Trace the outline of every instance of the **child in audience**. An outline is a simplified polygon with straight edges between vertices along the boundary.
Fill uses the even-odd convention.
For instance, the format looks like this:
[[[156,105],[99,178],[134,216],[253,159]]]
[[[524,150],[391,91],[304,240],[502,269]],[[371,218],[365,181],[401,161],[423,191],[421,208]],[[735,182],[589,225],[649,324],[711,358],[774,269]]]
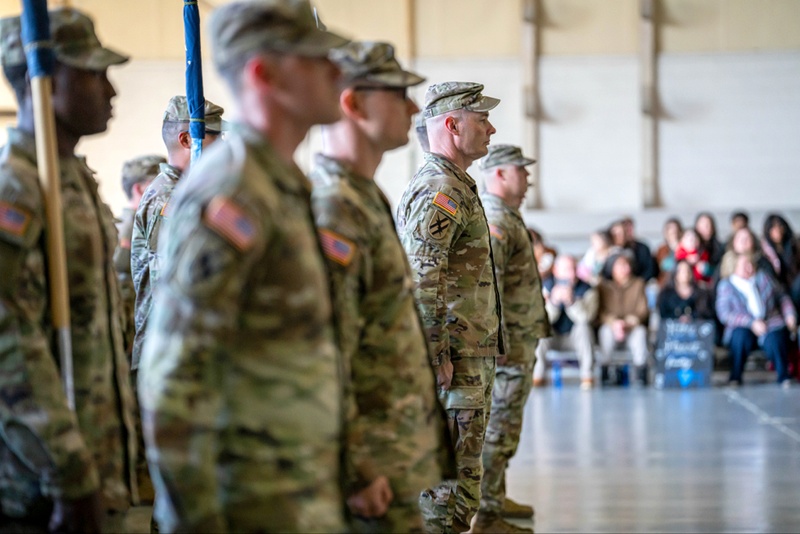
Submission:
[[[675,260],[678,261],[686,260],[692,268],[694,273],[695,279],[706,284],[710,282],[714,270],[709,260],[710,256],[708,250],[701,250],[701,243],[697,233],[690,229],[685,231],[675,252]]]

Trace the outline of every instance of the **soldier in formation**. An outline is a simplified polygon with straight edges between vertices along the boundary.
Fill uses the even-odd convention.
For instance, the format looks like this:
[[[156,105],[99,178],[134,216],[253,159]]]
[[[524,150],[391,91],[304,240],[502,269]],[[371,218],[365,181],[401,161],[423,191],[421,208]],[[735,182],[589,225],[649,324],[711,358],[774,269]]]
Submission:
[[[494,270],[488,225],[475,181],[466,171],[472,162],[487,154],[490,138],[496,132],[489,120],[489,111],[498,105],[499,100],[482,95],[483,86],[477,83],[447,82],[430,86],[426,93],[423,112],[430,150],[424,154],[424,162],[408,186],[397,209],[397,228],[413,272],[414,292],[427,338],[432,365],[436,372],[440,399],[447,412],[449,429],[455,446],[457,476],[424,494],[427,528],[432,531],[463,532],[469,529],[471,520],[479,508],[481,479],[483,474],[481,457],[491,401],[496,357],[504,353],[499,295]]]
[[[407,94],[408,88],[424,82],[422,77],[402,69],[390,44],[375,42],[355,42],[333,51],[333,58],[342,69],[345,87],[339,100],[343,118],[323,131],[325,151],[317,156],[311,178],[314,184],[313,207],[321,243],[328,267],[345,380],[345,496],[353,517],[351,528],[358,532],[422,532],[423,524],[418,505],[420,492],[439,483],[443,475],[437,454],[443,449],[444,417],[437,400],[426,342],[412,293],[411,271],[397,236],[388,201],[373,179],[384,152],[406,145],[412,118],[420,110]]]
[[[4,518],[39,529],[98,532],[102,527],[118,531],[120,514],[137,501],[134,467],[136,448],[132,414],[133,402],[123,338],[120,292],[113,260],[118,235],[110,209],[101,201],[94,173],[74,150],[81,138],[105,131],[111,115],[111,101],[116,93],[106,75],[107,67],[127,62],[127,57],[100,45],[91,19],[75,9],[65,8],[50,11],[50,27],[56,60],[52,81],[57,148],[59,158],[74,371],[75,412],[71,411],[59,376],[58,357],[50,315],[46,251],[44,247],[45,217],[37,166],[31,86],[21,38],[20,17],[0,19],[0,61],[18,102],[18,124],[8,130],[8,142],[0,154],[0,293],[0,337],[4,346],[0,366],[0,504]]]
[[[506,355],[498,360],[490,414],[483,451],[484,476],[482,480],[480,509],[473,522],[473,532],[533,532],[505,521],[502,516],[527,518],[533,515],[532,507],[518,504],[505,496],[505,472],[509,461],[516,451],[520,437],[524,407],[532,386],[532,373],[535,360],[535,351],[539,340],[550,336],[550,326],[547,318],[541,283],[530,237],[519,209],[527,191],[529,173],[526,168],[536,161],[523,156],[520,148],[512,145],[492,145],[479,165],[484,175],[485,190],[481,195],[488,222],[502,308]]]

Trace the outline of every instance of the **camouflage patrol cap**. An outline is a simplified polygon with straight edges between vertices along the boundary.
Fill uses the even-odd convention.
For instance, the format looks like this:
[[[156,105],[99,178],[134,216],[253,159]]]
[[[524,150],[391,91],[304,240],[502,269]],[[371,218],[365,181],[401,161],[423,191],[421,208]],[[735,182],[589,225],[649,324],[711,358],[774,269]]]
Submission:
[[[360,42],[352,42],[331,51],[329,56],[342,70],[344,82],[349,85],[360,84],[403,88],[417,85],[424,82],[425,78],[403,69],[395,57],[394,48],[391,44],[380,42],[364,41]]]
[[[72,67],[101,72],[110,66],[127,62],[129,57],[102,46],[94,30],[94,24],[88,16],[73,8],[57,8],[49,11],[49,18],[51,38],[56,59],[61,63]],[[0,63],[6,67],[21,66],[27,64],[21,36],[21,23],[19,15],[0,19]]]
[[[171,98],[164,113],[163,122],[181,122],[190,123],[190,118],[187,97],[182,95],[178,95]],[[228,123],[221,118],[224,112],[223,108],[206,99],[204,107],[205,119],[205,130],[212,132],[220,132],[228,129]]]
[[[144,155],[128,160],[123,164],[122,173],[122,187],[129,199],[131,197],[133,185],[154,179],[159,173],[159,164],[168,162],[165,157],[158,155]]]
[[[486,112],[494,108],[499,104],[500,100],[495,98],[482,95],[484,85],[471,82],[444,82],[429,86],[426,92],[423,116],[427,119],[452,111],[460,109],[476,112]]]
[[[527,158],[523,156],[521,148],[513,145],[503,144],[489,145],[487,155],[480,160],[479,168],[485,170],[502,165],[525,166],[536,163],[536,159]]]
[[[331,49],[347,44],[349,40],[329,31],[318,29],[315,15],[308,0],[240,0],[219,7],[212,13],[209,25],[213,52],[214,63],[219,68],[226,66],[233,60],[255,50],[265,50],[309,57],[327,57]]]

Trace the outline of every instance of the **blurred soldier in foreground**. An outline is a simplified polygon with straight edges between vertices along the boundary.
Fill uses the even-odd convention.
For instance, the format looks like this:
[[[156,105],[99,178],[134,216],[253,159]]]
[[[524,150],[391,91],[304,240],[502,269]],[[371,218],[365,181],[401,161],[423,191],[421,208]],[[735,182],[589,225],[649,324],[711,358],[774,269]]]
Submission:
[[[135,293],[135,334],[132,357],[131,369],[135,385],[147,323],[152,303],[152,291],[159,278],[159,259],[157,253],[159,233],[169,213],[168,209],[170,197],[182,174],[188,172],[191,161],[191,137],[188,130],[190,118],[186,96],[175,96],[170,99],[162,121],[162,137],[167,149],[168,161],[159,166],[157,176],[151,185],[147,188],[135,213],[130,250],[130,261],[129,268],[132,273]],[[204,107],[206,130],[203,147],[207,147],[219,137],[223,126],[221,117],[224,109],[207,100]]]
[[[32,96],[20,34],[20,17],[0,19],[0,62],[19,103],[18,126],[8,130],[8,143],[0,153],[0,291],[0,338],[4,347],[0,359],[0,500],[3,517],[53,531],[97,532],[105,522],[107,530],[119,529],[121,515],[136,498],[134,467],[135,439],[132,423],[132,400],[123,337],[118,283],[112,257],[118,239],[111,210],[101,201],[92,170],[73,151],[82,137],[105,131],[112,112],[111,100],[116,94],[106,75],[107,67],[124,63],[129,58],[102,47],[95,34],[92,21],[79,11],[66,8],[50,11],[50,25],[56,60],[53,78],[53,100],[62,190],[62,205],[70,302],[76,412],[70,412],[60,378],[50,314],[46,252],[44,248],[44,212],[36,162]]]
[[[145,155],[126,161],[123,166],[122,173],[122,187],[128,200],[128,206],[122,209],[121,219],[117,226],[119,233],[119,237],[113,260],[119,281],[121,291],[125,325],[125,345],[126,351],[129,355],[132,348],[134,327],[133,326],[135,295],[131,273],[131,242],[135,212],[147,187],[158,174],[159,164],[166,162],[164,157],[156,155]]]
[[[485,192],[481,195],[489,227],[503,314],[503,331],[505,335],[506,356],[498,359],[490,414],[483,451],[484,476],[482,481],[480,509],[474,519],[472,532],[533,532],[504,521],[501,516],[531,517],[534,509],[513,502],[505,496],[505,473],[509,460],[515,453],[519,442],[524,406],[531,389],[535,352],[539,339],[549,336],[550,326],[547,319],[541,283],[530,237],[519,210],[528,186],[528,173],[526,166],[533,164],[535,160],[524,157],[519,147],[508,145],[494,145],[489,147],[489,154],[479,162],[485,178]]]
[[[457,479],[446,483],[425,494],[426,528],[446,532],[466,532],[479,504],[482,471],[481,455],[490,405],[496,358],[503,350],[500,322],[500,306],[491,253],[489,231],[475,182],[465,171],[471,163],[486,154],[490,138],[495,131],[487,115],[500,101],[482,95],[483,86],[475,83],[447,82],[429,86],[426,95],[424,112],[431,151],[424,154],[424,163],[411,181],[398,206],[397,224],[400,237],[410,263],[415,284],[415,293],[437,379],[440,399],[447,411],[451,435],[456,449]]]
[[[317,155],[311,178],[314,184],[313,205],[319,235],[330,273],[334,308],[337,317],[338,339],[345,367],[346,453],[345,495],[353,517],[351,529],[366,532],[422,532],[423,525],[418,505],[420,492],[440,482],[442,470],[437,460],[444,428],[444,417],[435,395],[434,376],[413,295],[410,268],[396,233],[389,203],[373,179],[384,152],[406,145],[413,115],[420,110],[407,95],[407,88],[424,82],[422,77],[402,69],[390,44],[366,42],[350,44],[333,51],[332,57],[344,72],[346,86],[340,98],[343,119],[324,129],[324,153]]]
[[[343,529],[343,499],[340,486],[342,412],[340,370],[333,330],[329,285],[314,226],[310,203],[311,185],[293,161],[294,152],[313,124],[328,124],[339,120],[339,69],[327,59],[330,49],[346,44],[345,38],[316,29],[313,12],[307,1],[265,0],[228,3],[211,15],[210,32],[215,66],[232,90],[241,121],[223,142],[212,146],[177,187],[169,204],[169,216],[159,241],[160,272],[139,371],[139,393],[148,460],[156,489],[155,515],[162,531],[237,532],[331,532]]]

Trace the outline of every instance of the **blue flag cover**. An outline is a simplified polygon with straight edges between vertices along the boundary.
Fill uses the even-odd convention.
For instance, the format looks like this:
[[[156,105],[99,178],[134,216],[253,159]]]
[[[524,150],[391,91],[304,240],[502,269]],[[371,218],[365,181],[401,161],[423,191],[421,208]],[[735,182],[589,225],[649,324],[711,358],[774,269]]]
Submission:
[[[202,143],[205,136],[204,98],[200,36],[200,15],[197,1],[189,0],[183,0],[184,6],[183,13],[184,19],[186,58],[186,93],[190,119],[190,133],[192,140],[192,150],[191,159],[193,163],[199,158],[202,151]]]
[[[54,68],[54,55],[50,38],[49,20],[47,6],[47,0],[22,0],[23,9],[21,16],[21,33],[26,55],[28,67],[31,78],[51,75]]]

